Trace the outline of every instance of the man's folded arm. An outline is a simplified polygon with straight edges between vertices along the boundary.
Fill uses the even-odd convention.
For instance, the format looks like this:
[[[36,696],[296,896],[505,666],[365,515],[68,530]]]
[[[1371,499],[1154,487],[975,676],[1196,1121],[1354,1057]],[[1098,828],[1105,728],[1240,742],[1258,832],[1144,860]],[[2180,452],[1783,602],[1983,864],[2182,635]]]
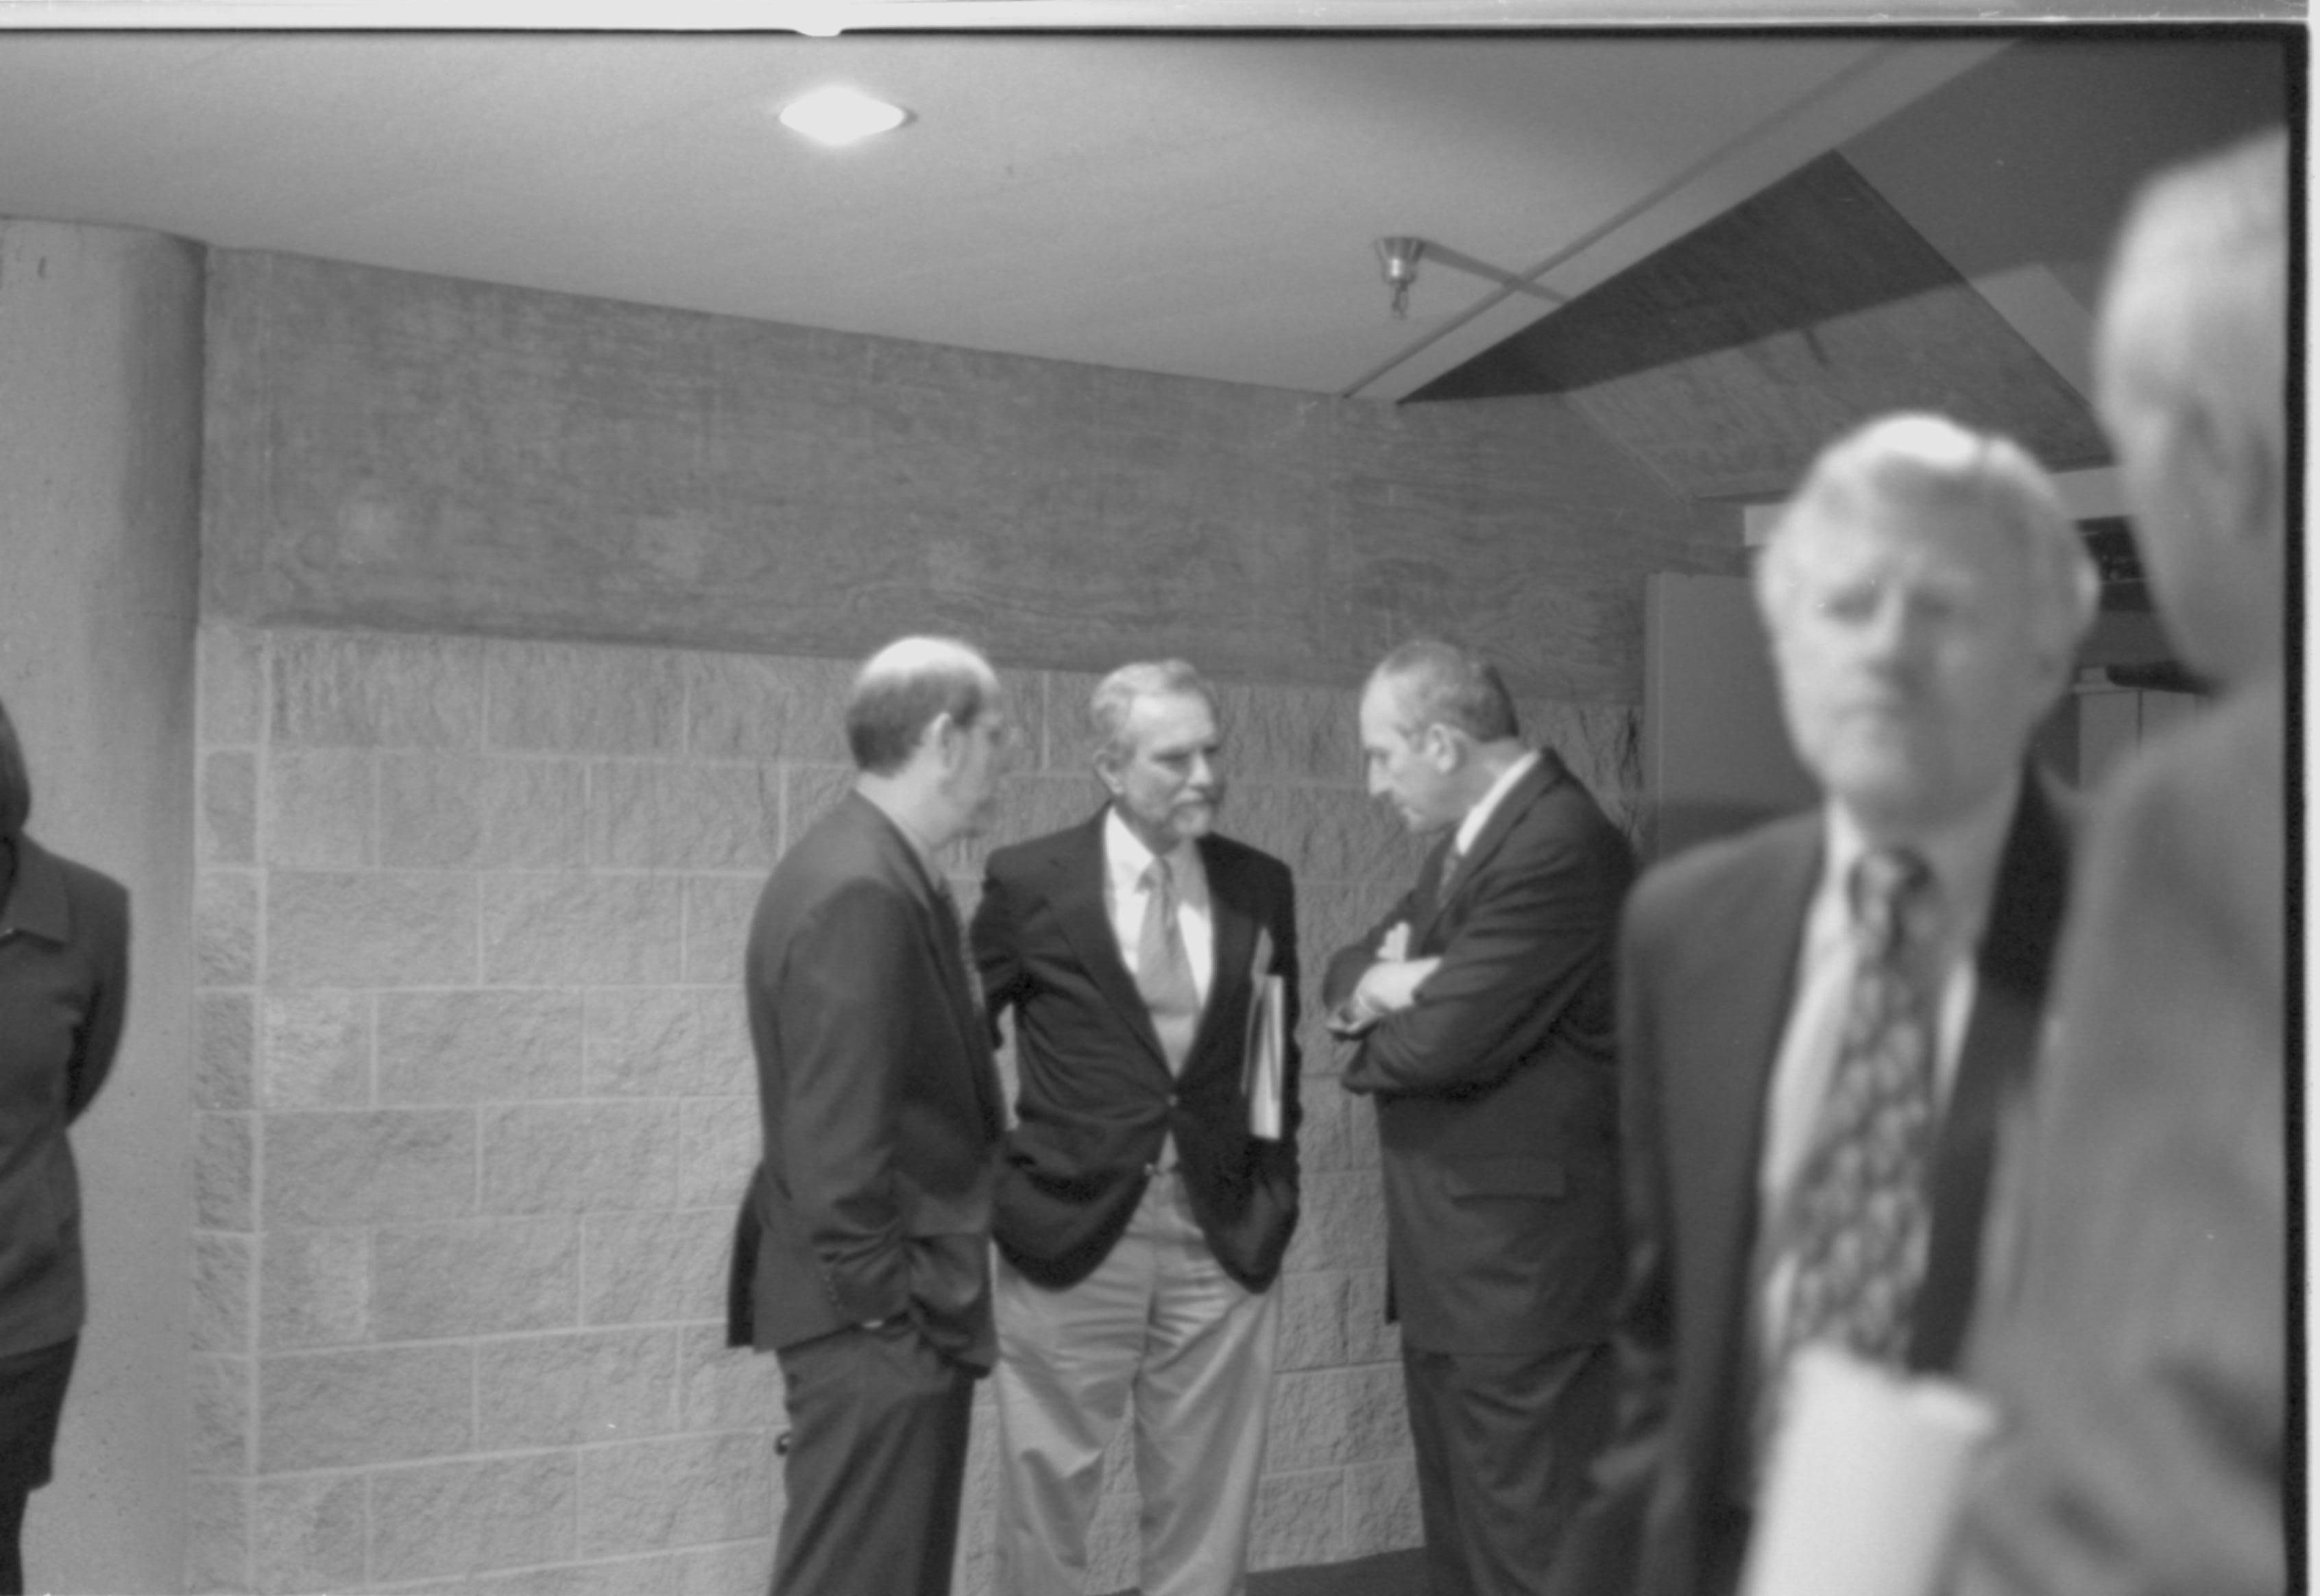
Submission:
[[[1418,987],[1414,1002],[1375,1021],[1344,1075],[1347,1089],[1365,1092],[1435,1092],[1493,1084],[1539,1047],[1569,1003],[1599,975],[1606,963],[1625,872],[1616,858],[1594,858],[1588,848],[1574,847],[1556,850],[1518,871],[1498,870],[1442,952],[1439,965]]]

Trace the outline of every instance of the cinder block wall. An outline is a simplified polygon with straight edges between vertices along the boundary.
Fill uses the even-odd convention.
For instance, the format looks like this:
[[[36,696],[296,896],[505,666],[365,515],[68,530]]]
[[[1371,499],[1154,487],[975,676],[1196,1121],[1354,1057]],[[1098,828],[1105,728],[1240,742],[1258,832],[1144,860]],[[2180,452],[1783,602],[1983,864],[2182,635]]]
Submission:
[[[195,1591],[753,1593],[764,1588],[779,1510],[776,1362],[722,1347],[723,1280],[733,1209],[757,1151],[754,1084],[737,984],[745,922],[766,869],[847,784],[839,716],[850,664],[825,658],[210,622],[200,636]],[[1417,1526],[1392,1334],[1382,1322],[1382,1228],[1370,1111],[1335,1084],[1337,1057],[1307,1026],[1306,1215],[1285,1277],[1287,1343],[1257,1547],[1261,1566],[1327,1562],[1416,1542]],[[1285,857],[1296,871],[1309,971],[1381,911],[1416,866],[1414,848],[1362,791],[1349,689],[1227,684],[1228,830]],[[1081,717],[1093,675],[1010,668],[1009,682],[1031,737],[993,842],[1066,825],[1092,810]],[[1526,717],[1627,819],[1636,790],[1631,711],[1534,703]],[[992,1446],[979,1416],[962,1552],[965,1592],[988,1593]],[[1133,1583],[1134,1480],[1122,1467],[1101,1519],[1098,1590]],[[979,847],[962,844],[949,863],[964,898],[978,885]]]

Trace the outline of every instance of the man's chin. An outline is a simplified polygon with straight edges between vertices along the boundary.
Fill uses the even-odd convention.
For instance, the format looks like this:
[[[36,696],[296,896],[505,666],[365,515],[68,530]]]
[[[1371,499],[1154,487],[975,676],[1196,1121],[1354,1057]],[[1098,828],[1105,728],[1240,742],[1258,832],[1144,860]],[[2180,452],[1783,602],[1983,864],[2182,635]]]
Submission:
[[[1213,830],[1218,808],[1213,803],[1186,807],[1175,811],[1171,818],[1172,828],[1180,839],[1190,840],[1207,835]]]

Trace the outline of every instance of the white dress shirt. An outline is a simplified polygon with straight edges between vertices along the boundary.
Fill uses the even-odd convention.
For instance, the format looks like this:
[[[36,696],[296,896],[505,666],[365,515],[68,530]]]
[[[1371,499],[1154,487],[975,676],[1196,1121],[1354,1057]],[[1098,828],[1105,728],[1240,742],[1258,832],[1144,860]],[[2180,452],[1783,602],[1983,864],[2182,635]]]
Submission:
[[[1834,803],[1827,809],[1824,866],[1804,921],[1795,996],[1771,1077],[1759,1172],[1760,1231],[1782,1211],[1809,1148],[1820,1108],[1837,1060],[1858,957],[1852,934],[1848,884],[1853,867],[1871,845],[1853,820]],[[1944,929],[1935,1048],[1936,1109],[1946,1108],[1978,984],[1974,958],[1989,913],[2001,857],[2022,789],[2018,775],[1995,797],[1947,828],[1907,842],[1926,860],[1940,890]],[[1777,1346],[1793,1270],[1792,1259],[1764,1258],[1756,1325],[1760,1347]]]
[[[1149,891],[1144,876],[1155,855],[1129,829],[1115,809],[1108,811],[1104,825],[1106,907],[1129,975],[1137,975],[1138,953]],[[1178,909],[1178,920],[1196,991],[1205,1005],[1212,983],[1215,960],[1212,911],[1208,886],[1197,844],[1187,839],[1165,855],[1173,877]]]

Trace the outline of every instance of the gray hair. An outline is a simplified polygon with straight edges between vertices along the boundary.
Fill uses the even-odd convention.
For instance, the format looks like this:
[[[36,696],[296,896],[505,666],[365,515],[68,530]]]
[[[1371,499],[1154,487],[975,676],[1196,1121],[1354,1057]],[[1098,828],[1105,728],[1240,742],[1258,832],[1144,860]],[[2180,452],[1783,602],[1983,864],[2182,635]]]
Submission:
[[[1755,567],[1755,594],[1765,623],[1777,634],[1783,623],[1801,577],[1795,530],[1811,523],[1846,521],[1870,505],[1902,505],[1955,513],[1977,514],[2015,537],[2025,558],[2035,635],[2068,654],[2090,625],[2098,598],[2098,574],[2050,476],[2025,449],[2002,435],[1975,431],[1941,415],[1905,412],[1873,420],[1840,437],[1820,452],[1797,493],[1782,507]]]
[[[845,723],[849,748],[857,768],[871,775],[891,775],[906,765],[926,728],[944,713],[961,728],[974,726],[1000,695],[996,672],[979,652],[963,642],[941,637],[908,637],[886,646],[866,661],[857,675],[847,703]]]
[[[2262,441],[2275,462],[2286,458],[2289,148],[2285,129],[2275,129],[2210,156],[2166,169],[2137,190],[2107,278],[2096,358],[2103,388],[2125,385],[2174,410],[2193,403],[2241,436]]]
[[[1214,713],[1216,703],[1214,694],[1195,667],[1182,659],[1173,658],[1157,661],[1134,662],[1117,667],[1094,687],[1088,703],[1093,757],[1099,761],[1117,761],[1133,752],[1126,727],[1137,700],[1155,696],[1192,695],[1201,697]]]
[[[1519,721],[1513,700],[1498,668],[1477,651],[1439,639],[1421,639],[1404,643],[1389,653],[1372,672],[1371,682],[1392,682],[1398,708],[1396,729],[1406,738],[1414,738],[1428,725],[1438,723],[1459,730],[1482,743],[1519,737]]]

